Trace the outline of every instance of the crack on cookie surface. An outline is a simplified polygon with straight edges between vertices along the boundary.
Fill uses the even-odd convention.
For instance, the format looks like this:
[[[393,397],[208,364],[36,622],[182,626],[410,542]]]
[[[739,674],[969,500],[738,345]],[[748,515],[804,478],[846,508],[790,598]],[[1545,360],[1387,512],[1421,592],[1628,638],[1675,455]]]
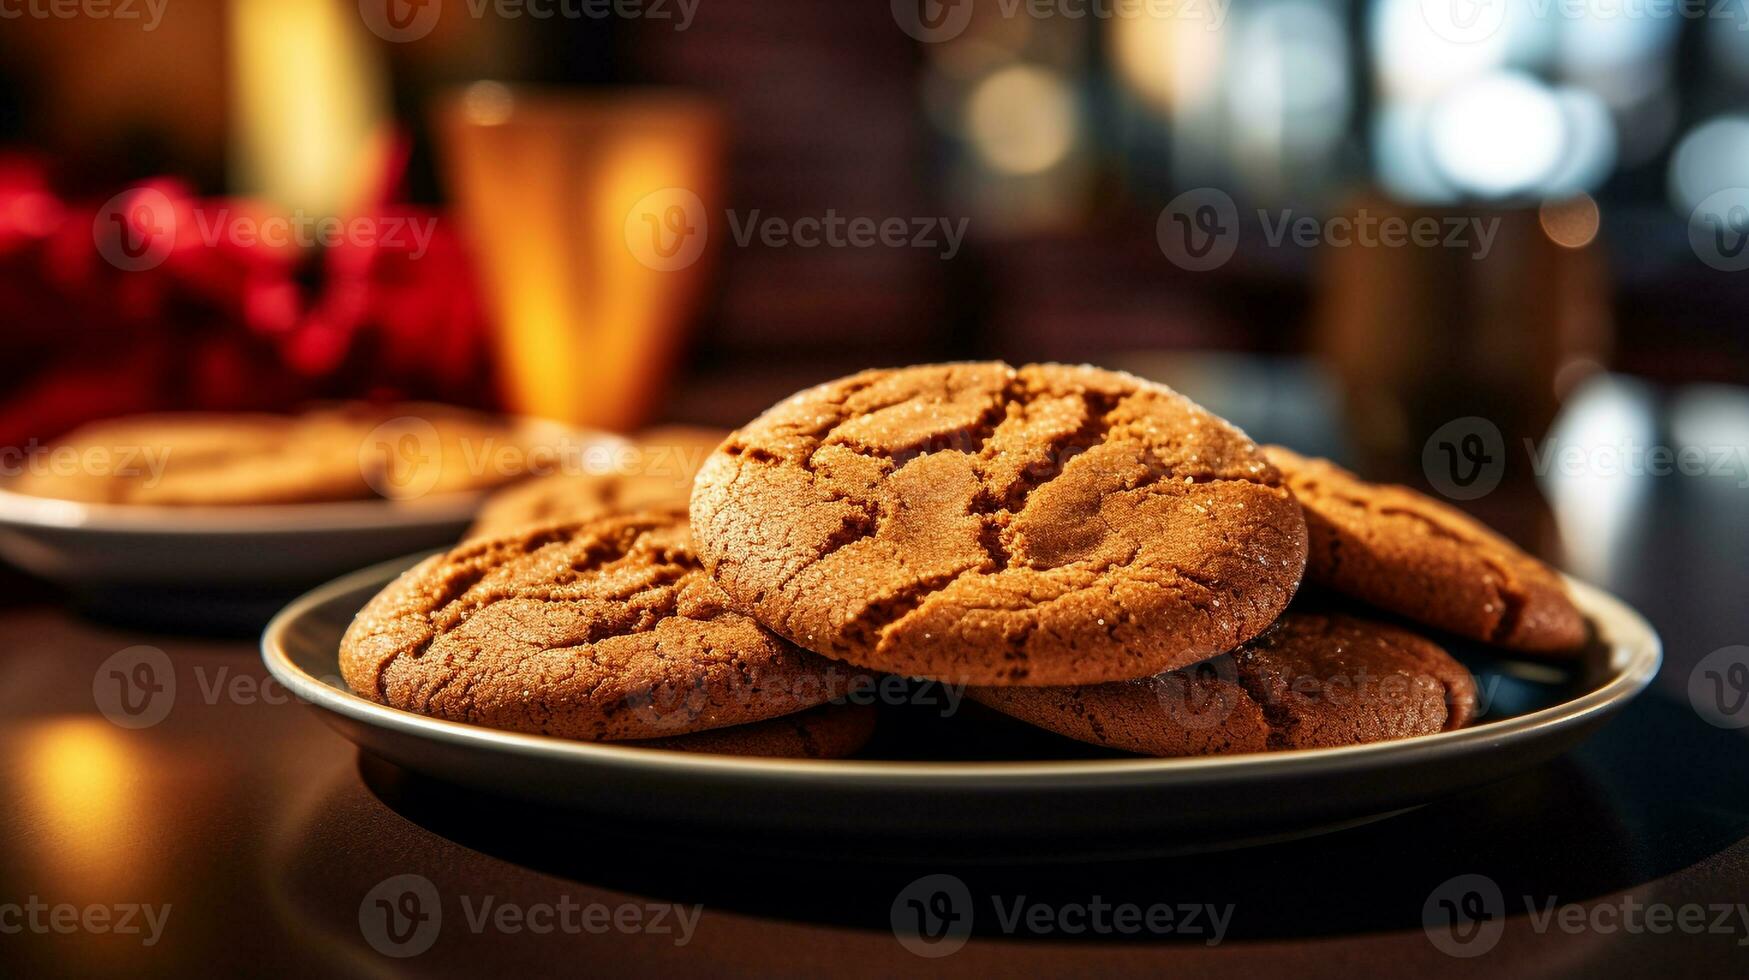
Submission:
[[[524,731],[594,739],[643,738],[745,723],[805,709],[836,695],[852,674],[785,642],[735,610],[693,557],[686,543],[686,518],[672,511],[540,528],[471,544],[422,563],[372,600],[349,629],[341,647],[342,673],[352,688],[396,707],[456,720]]]
[[[971,658],[1011,679],[1033,674],[1024,663],[1037,636],[1070,637],[1062,621],[1047,629],[1007,621],[1070,596],[1106,592],[1106,605],[1088,615],[1088,636],[1069,643],[1170,645],[1168,623],[1132,606],[1169,605],[1237,644],[1265,626],[1293,594],[1304,559],[1304,525],[1277,476],[1243,435],[1169,390],[1098,369],[973,364],[867,374],[800,393],[730,437],[718,460],[706,464],[693,503],[704,561],[726,588],[792,641],[852,661],[881,647],[879,667],[910,670],[919,663],[887,663],[887,649],[943,640],[924,621],[939,614],[978,621],[976,637],[948,623]],[[1069,660],[1130,659],[1107,651],[1074,649]],[[887,640],[914,625],[925,632],[903,644]],[[1194,546],[1162,544],[1172,532],[1189,536]],[[1092,588],[1105,579],[1127,581],[1129,589]],[[1029,596],[1017,576],[1038,576]],[[1074,620],[1080,611],[1061,605],[1060,616]]]

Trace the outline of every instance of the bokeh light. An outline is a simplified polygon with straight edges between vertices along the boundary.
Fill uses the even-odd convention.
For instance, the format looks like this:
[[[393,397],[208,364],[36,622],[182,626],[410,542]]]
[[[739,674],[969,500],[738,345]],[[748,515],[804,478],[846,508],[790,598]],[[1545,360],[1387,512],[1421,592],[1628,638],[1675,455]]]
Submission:
[[[1552,175],[1563,157],[1565,125],[1560,104],[1546,85],[1521,72],[1502,72],[1486,75],[1453,90],[1436,104],[1429,119],[1428,133],[1434,165],[1456,186],[1484,197],[1502,197],[1531,190]]]
[[[1007,174],[1022,175],[1041,173],[1061,162],[1068,154],[1076,139],[1077,125],[1075,98],[1059,73],[1035,66],[1017,65],[993,73],[976,86],[968,106],[968,133],[981,158],[993,169]]]

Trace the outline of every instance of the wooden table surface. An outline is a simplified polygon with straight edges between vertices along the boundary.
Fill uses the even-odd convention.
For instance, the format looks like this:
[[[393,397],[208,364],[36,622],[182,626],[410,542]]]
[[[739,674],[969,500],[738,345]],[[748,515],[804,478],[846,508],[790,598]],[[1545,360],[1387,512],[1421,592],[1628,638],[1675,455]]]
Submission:
[[[1665,637],[1667,661],[1654,689],[1581,749],[1529,773],[1376,824],[1296,842],[1195,857],[1019,867],[876,864],[762,858],[759,842],[683,839],[483,798],[367,759],[265,677],[253,640],[178,637],[82,620],[45,587],[12,576],[0,580],[0,755],[0,975],[94,975],[258,972],[351,975],[708,974],[861,976],[916,972],[1081,974],[1326,975],[1412,971],[1443,975],[1744,975],[1749,953],[1749,755],[1744,733],[1708,724],[1688,703],[1688,676],[1708,652],[1749,641],[1748,490],[1674,478],[1659,482],[1633,513],[1624,558],[1602,583],[1644,610]],[[1073,929],[1082,911],[1102,906],[1205,905],[1231,915],[1217,944],[1210,937],[1004,931],[999,911],[1021,901]],[[971,942],[945,958],[922,959],[900,944],[890,924],[895,901],[913,880],[948,873],[965,882],[977,912]],[[135,731],[116,725],[96,705],[100,664],[138,643],[165,649],[175,666],[175,702],[162,722]],[[1484,955],[1456,958],[1436,948],[1422,922],[1446,881],[1481,874],[1501,890],[1505,929]],[[437,890],[442,922],[416,957],[386,957],[370,944],[384,881],[418,874]],[[683,934],[672,906],[703,909]]]

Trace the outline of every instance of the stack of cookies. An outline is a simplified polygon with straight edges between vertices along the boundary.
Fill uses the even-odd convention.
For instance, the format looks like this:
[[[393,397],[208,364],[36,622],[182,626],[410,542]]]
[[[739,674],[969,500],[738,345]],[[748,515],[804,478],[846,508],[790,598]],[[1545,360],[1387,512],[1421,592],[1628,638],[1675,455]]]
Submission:
[[[974,700],[1032,725],[1114,750],[1168,756],[1339,746],[1439,732],[1467,724],[1477,707],[1470,674],[1416,624],[1507,649],[1562,656],[1583,645],[1587,628],[1556,573],[1460,513],[1405,488],[1370,485],[1331,464],[1256,445],[1238,429],[1163,386],[1093,367],[964,363],[867,372],[800,392],[730,435],[703,460],[684,511],[640,493],[634,514],[600,508],[578,516],[496,528],[409,571],[363,609],[342,643],[341,671],[353,689],[382,703],[446,719],[541,734],[731,753],[828,757],[851,754],[869,737],[874,717],[845,696],[887,674],[964,685]],[[1310,582],[1321,598],[1295,597]]]

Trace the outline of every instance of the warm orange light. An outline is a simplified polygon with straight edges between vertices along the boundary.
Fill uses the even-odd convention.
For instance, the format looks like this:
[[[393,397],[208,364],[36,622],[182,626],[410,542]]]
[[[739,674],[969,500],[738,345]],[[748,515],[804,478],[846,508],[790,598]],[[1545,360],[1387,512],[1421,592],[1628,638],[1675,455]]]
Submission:
[[[342,214],[358,202],[378,173],[388,148],[382,137],[388,115],[387,84],[356,6],[325,0],[235,0],[231,7],[231,67],[235,93],[232,113],[234,184],[238,190],[263,196],[285,208],[322,216]]]
[[[479,83],[445,103],[437,116],[450,180],[493,300],[499,357],[513,411],[589,426],[626,431],[647,422],[709,268],[710,248],[721,248],[728,229],[711,224],[710,211],[716,206],[721,129],[718,113],[694,99],[648,93],[601,97],[564,95]]]
[[[1597,235],[1600,224],[1600,213],[1596,201],[1587,194],[1582,193],[1574,197],[1558,201],[1545,201],[1539,209],[1539,221],[1546,235],[1555,243],[1568,248],[1581,248],[1591,243]]]
[[[25,758],[29,760],[21,802],[34,816],[31,822],[42,840],[32,850],[43,863],[43,880],[57,882],[69,901],[82,896],[101,896],[109,900],[129,891],[139,880],[140,850],[132,846],[143,816],[136,782],[140,767],[131,740],[142,739],[141,733],[125,731],[100,718],[54,720],[37,729]]]

